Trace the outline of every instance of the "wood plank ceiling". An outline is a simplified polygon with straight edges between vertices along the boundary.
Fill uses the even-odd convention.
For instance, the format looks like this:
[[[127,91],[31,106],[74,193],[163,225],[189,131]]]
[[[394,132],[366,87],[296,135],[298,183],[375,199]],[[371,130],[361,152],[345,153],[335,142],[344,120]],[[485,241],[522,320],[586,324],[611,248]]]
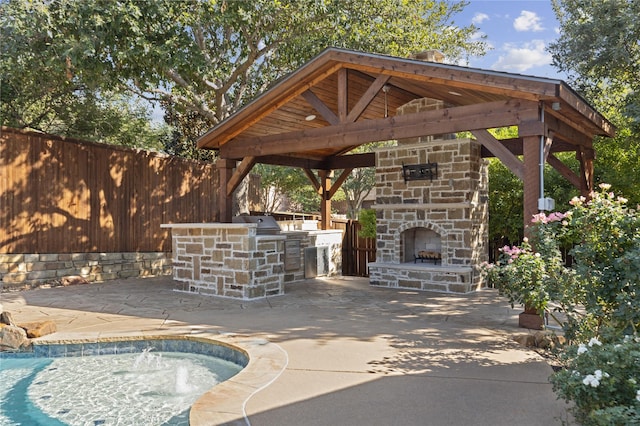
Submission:
[[[217,150],[227,167],[234,169],[236,161],[243,161],[228,189],[228,196],[254,163],[278,164],[308,169],[331,170],[375,165],[373,155],[349,155],[355,147],[370,142],[469,131],[483,144],[483,155],[498,157],[517,174],[522,173],[516,156],[524,154],[524,140],[529,137],[548,138],[545,155],[553,157],[554,152],[570,151],[593,158],[592,138],[597,135],[612,137],[615,131],[612,125],[564,82],[558,80],[476,69],[446,64],[338,49],[330,47],[296,71],[283,78],[249,104],[210,130],[198,140],[198,148]],[[396,116],[396,109],[414,99],[430,98],[444,101],[445,109]],[[514,125],[519,127],[519,139],[498,142],[485,129]]]

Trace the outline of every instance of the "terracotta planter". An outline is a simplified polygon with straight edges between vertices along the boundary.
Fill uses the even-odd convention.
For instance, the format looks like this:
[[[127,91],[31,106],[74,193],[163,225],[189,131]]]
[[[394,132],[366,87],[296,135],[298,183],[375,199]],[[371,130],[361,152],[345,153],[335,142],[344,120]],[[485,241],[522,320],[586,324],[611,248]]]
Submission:
[[[536,330],[540,330],[544,329],[544,320],[542,315],[533,307],[525,306],[524,312],[519,314],[519,327],[524,328]]]

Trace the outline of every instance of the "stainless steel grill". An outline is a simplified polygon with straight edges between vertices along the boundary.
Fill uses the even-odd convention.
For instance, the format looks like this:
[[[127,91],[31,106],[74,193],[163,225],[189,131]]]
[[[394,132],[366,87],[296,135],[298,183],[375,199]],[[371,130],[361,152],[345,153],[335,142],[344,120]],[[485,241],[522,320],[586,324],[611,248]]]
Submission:
[[[281,230],[276,220],[271,216],[255,216],[241,215],[233,217],[232,222],[235,223],[253,223],[257,224],[257,235],[271,235],[280,233]]]

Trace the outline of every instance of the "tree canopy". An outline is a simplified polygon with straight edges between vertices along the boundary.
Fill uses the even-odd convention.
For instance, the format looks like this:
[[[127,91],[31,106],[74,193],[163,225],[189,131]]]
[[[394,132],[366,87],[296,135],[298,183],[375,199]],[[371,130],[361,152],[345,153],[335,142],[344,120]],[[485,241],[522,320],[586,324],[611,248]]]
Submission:
[[[561,71],[568,73],[572,85],[612,121],[619,128],[615,140],[605,139],[596,141],[595,181],[612,184],[615,191],[624,194],[632,205],[640,203],[640,19],[640,2],[625,0],[554,0],[553,5],[560,24],[560,35],[558,40],[549,47],[555,66]]]
[[[561,71],[569,73],[582,90],[595,91],[608,91],[613,90],[617,93],[621,92],[629,96],[629,100],[637,103],[640,89],[640,19],[640,2],[625,0],[609,0],[604,2],[595,0],[554,0],[553,6],[561,26],[559,39],[550,45],[554,65]]]
[[[89,116],[80,112],[96,110],[85,106],[87,98],[99,105],[115,105],[116,110],[127,112],[122,104],[109,104],[110,94],[154,101],[166,111],[165,120],[173,129],[162,137],[164,149],[173,154],[204,159],[212,157],[195,149],[194,142],[199,135],[237,110],[276,81],[330,46],[401,56],[406,56],[429,49],[439,49],[451,62],[464,62],[469,55],[482,55],[487,47],[484,41],[475,38],[476,27],[455,25],[454,16],[466,6],[465,1],[447,0],[157,0],[8,0],[0,3],[0,18],[2,42],[0,119],[3,124],[108,141],[106,136],[72,125],[81,121],[91,123],[99,121],[100,111]],[[345,189],[371,179],[371,171],[359,171],[364,175],[351,177]],[[272,168],[263,167],[263,172],[278,175]],[[138,129],[138,135],[149,134],[146,129]],[[367,190],[356,187],[354,195]],[[48,125],[54,117],[58,127]],[[266,182],[273,177],[265,174]]]
[[[550,45],[554,66],[569,76],[570,84],[617,126],[617,135],[615,139],[599,138],[594,143],[596,154],[594,177],[596,182],[612,184],[616,192],[623,194],[629,199],[629,206],[640,204],[640,22],[637,18],[640,14],[640,3],[626,0],[610,0],[605,2],[594,0],[553,0],[553,6],[561,26],[559,39]],[[522,239],[522,182],[497,160],[492,160],[490,164],[490,239],[495,247],[514,243]],[[545,195],[555,199],[557,209],[561,211],[569,208],[568,201],[579,192],[552,168],[547,166],[545,170]],[[557,154],[560,159],[576,173],[579,169],[576,159],[568,154]],[[498,135],[499,138],[517,136],[513,133]]]
[[[96,76],[81,79],[74,76],[75,70],[69,51],[69,44],[59,42],[64,36],[56,31],[57,18],[49,13],[47,7],[54,7],[54,2],[12,2],[0,2],[0,123],[11,127],[36,129],[48,133],[129,146],[141,146],[149,148],[161,148],[160,138],[165,132],[165,127],[151,124],[148,104],[108,84],[98,84],[101,80]]]
[[[296,0],[208,1],[66,0],[43,1],[10,0],[2,4],[3,58],[3,82],[9,87],[6,92],[38,82],[24,97],[61,96],[77,90],[114,90],[136,94],[149,100],[161,100],[181,112],[192,111],[205,118],[213,125],[225,118],[282,75],[293,70],[329,45],[403,56],[430,48],[439,49],[453,60],[484,52],[484,43],[473,40],[474,27],[456,27],[451,20],[465,5],[461,2],[410,0]],[[11,100],[19,101],[17,93]]]

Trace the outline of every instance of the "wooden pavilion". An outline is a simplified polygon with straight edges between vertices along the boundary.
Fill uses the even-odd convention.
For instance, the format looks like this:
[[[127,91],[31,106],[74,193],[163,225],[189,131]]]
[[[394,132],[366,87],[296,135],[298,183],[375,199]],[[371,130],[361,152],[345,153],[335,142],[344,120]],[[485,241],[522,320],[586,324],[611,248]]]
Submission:
[[[614,137],[615,128],[609,122],[563,81],[382,55],[332,48],[328,48],[296,71],[283,78],[253,101],[203,135],[198,142],[198,148],[218,150],[219,194],[219,222],[231,222],[232,193],[256,163],[302,167],[322,198],[321,209],[322,229],[329,228],[331,199],[353,168],[375,166],[374,153],[350,154],[353,149],[365,143],[468,131],[481,143],[484,157],[497,157],[517,176],[524,181],[524,226],[539,209],[539,200],[544,197],[543,166],[549,163],[586,196],[593,188],[594,136]],[[396,116],[396,108],[421,97],[442,100],[445,108]],[[518,126],[518,138],[498,141],[486,129]],[[575,152],[581,170],[576,174],[554,155],[559,152]],[[333,181],[333,170],[344,171]],[[319,180],[313,171],[318,170]]]

